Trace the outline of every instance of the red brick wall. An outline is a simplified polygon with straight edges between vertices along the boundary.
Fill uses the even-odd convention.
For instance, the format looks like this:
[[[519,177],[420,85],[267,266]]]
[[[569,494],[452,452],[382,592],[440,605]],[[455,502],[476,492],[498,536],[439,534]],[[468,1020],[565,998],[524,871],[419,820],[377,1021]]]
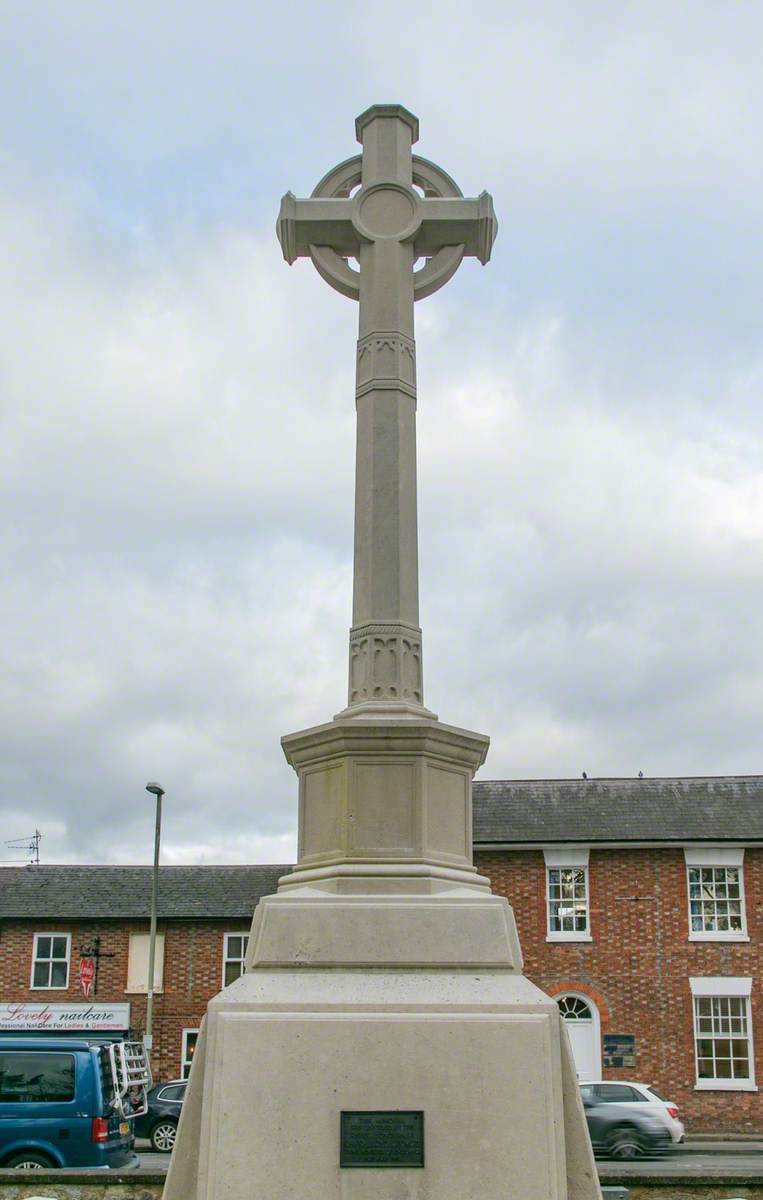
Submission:
[[[551,995],[568,990],[586,993],[599,1007],[602,1033],[634,1034],[636,1066],[620,1069],[604,1068],[604,1078],[628,1078],[653,1084],[677,1103],[688,1130],[763,1131],[763,1104],[757,1092],[696,1091],[690,976],[752,976],[751,1010],[756,1082],[763,1082],[763,850],[745,850],[744,881],[749,943],[689,942],[686,870],[682,849],[591,850],[589,865],[590,921],[591,943],[547,943],[545,862],[541,851],[475,853],[475,865],[491,879],[493,891],[508,898],[514,909],[527,976]]]
[[[604,1075],[652,1082],[678,1104],[688,1129],[763,1132],[763,1108],[758,1093],[695,1091],[692,1010],[688,979],[693,975],[753,976],[751,1007],[757,1081],[763,1081],[763,850],[746,850],[744,876],[749,943],[689,942],[685,868],[682,850],[591,851],[589,869],[592,943],[550,943],[546,942],[545,867],[541,851],[477,853],[475,863],[491,879],[494,891],[507,896],[514,907],[527,975],[551,995],[567,990],[583,992],[598,1005],[603,1033],[629,1033],[635,1036],[636,1066],[623,1069],[604,1069]],[[100,961],[97,1000],[130,1002],[132,1029],[142,1032],[145,1021],[145,996],[126,993],[129,931],[148,932],[148,923],[84,922],[42,922],[0,925],[0,1001],[83,1002],[75,970],[80,947],[100,933],[102,952],[116,955]],[[165,937],[164,992],[155,996],[153,1070],[158,1081],[176,1077],[180,1074],[182,1029],[198,1027],[208,1002],[222,987],[223,934],[248,930],[248,922],[160,922]],[[34,932],[71,932],[72,960],[68,990],[33,991],[29,988]]]
[[[44,921],[32,923],[4,924],[0,928],[0,1002],[8,1003],[20,1001],[58,1003],[85,1002],[77,976],[79,949],[99,933],[101,955],[114,954],[113,958],[100,957],[96,1000],[107,1002],[130,1002],[131,1027],[141,1035],[145,1027],[146,996],[126,992],[130,932],[148,932],[148,923],[90,922],[86,924]],[[248,932],[248,923],[232,921],[227,923],[160,922],[159,931],[165,934],[163,992],[154,995],[152,1070],[157,1081],[179,1077],[181,1068],[182,1030],[188,1028],[198,1028],[209,1000],[222,986],[224,933]],[[34,932],[59,932],[73,935],[68,989],[32,990],[30,986]]]

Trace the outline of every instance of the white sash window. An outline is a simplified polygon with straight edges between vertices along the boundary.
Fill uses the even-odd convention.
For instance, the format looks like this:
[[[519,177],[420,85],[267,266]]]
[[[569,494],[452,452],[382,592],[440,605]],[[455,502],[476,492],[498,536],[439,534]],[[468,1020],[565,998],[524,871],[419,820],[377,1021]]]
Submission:
[[[696,1088],[700,1090],[755,1090],[753,1049],[750,1010],[751,977],[738,978],[722,977],[695,977],[690,979],[693,1010],[696,1070]]]

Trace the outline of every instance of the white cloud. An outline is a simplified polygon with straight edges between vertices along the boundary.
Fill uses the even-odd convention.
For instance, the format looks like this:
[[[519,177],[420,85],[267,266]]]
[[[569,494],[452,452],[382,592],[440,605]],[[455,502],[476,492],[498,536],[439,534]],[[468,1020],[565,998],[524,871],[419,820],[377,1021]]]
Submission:
[[[763,445],[760,430],[760,227],[743,219],[763,198],[753,125],[762,90],[753,48],[760,14],[739,8],[733,36],[713,5],[479,6],[469,14],[470,41],[455,5],[389,8],[382,32],[361,7],[336,29],[331,5],[309,24],[275,12],[265,38],[258,8],[195,2],[178,10],[138,4],[127,14],[75,2],[65,17],[11,5],[4,119],[7,185],[0,212],[6,270],[1,279],[0,375],[2,536],[1,800],[8,837],[44,830],[43,859],[137,861],[151,853],[152,803],[143,783],[157,776],[167,789],[165,840],[167,861],[289,860],[293,853],[297,783],[278,746],[281,734],[328,718],[344,704],[352,528],[354,306],[329,291],[305,262],[286,270],[272,228],[281,191],[305,191],[333,161],[352,151],[352,117],[369,102],[395,93],[422,117],[422,153],[440,159],[467,189],[492,188],[502,224],[494,260],[484,273],[469,262],[445,291],[418,307],[421,558],[427,700],[443,717],[493,734],[486,775],[755,772],[762,679]]]

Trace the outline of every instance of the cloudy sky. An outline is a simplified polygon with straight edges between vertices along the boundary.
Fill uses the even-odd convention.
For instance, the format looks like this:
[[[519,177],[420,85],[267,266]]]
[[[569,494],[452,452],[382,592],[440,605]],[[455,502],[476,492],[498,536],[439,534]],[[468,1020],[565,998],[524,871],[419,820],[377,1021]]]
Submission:
[[[468,193],[492,192],[501,227],[490,265],[467,261],[447,288],[417,306],[421,573],[427,701],[445,720],[491,734],[485,777],[760,773],[763,699],[763,303],[762,6],[745,0],[413,2],[264,5],[260,0],[4,0],[0,101],[0,469],[3,584],[0,594],[0,842],[41,831],[43,862],[143,862],[151,857],[153,809],[143,784],[158,778],[166,790],[164,862],[291,861],[295,843],[296,779],[280,753],[279,735],[328,719],[344,705],[351,594],[355,306],[325,286],[307,261],[286,267],[273,228],[283,191],[306,195],[330,166],[355,152],[354,117],[372,102],[401,101],[421,118],[419,153],[440,163]]]

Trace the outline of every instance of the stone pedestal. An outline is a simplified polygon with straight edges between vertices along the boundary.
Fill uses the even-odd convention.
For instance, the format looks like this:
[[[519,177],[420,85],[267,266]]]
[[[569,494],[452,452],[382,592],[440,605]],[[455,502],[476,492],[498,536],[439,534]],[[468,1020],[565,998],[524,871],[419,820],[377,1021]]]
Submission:
[[[278,894],[261,900],[252,923],[246,974],[211,1002],[197,1050],[164,1200],[508,1200],[593,1200],[600,1195],[563,1021],[554,1002],[523,977],[513,912],[505,899],[493,896],[471,863],[471,777],[487,750],[487,738],[429,720],[343,719],[284,738],[284,748],[300,779],[300,856],[298,868],[280,881]],[[424,1112],[424,1167],[348,1168],[340,1166],[340,1113],[371,1110]]]
[[[593,1200],[599,1193],[566,1038],[556,1005],[523,978],[488,968],[483,970],[364,971],[252,971],[225,991],[210,1005],[205,1040],[199,1043],[165,1195],[190,1200],[420,1200]],[[340,1112],[367,1110],[422,1110],[425,1115],[425,1168],[345,1169],[339,1167]]]
[[[283,751],[299,776],[299,832],[298,865],[288,885],[321,877],[341,866],[344,876],[359,869],[362,879],[372,876],[375,864],[391,863],[396,874],[410,865],[425,864],[427,876],[436,868],[441,876],[460,882],[472,882],[476,875],[471,852],[471,781],[487,753],[489,738],[441,724],[436,718],[340,716],[333,722],[282,738]]]

